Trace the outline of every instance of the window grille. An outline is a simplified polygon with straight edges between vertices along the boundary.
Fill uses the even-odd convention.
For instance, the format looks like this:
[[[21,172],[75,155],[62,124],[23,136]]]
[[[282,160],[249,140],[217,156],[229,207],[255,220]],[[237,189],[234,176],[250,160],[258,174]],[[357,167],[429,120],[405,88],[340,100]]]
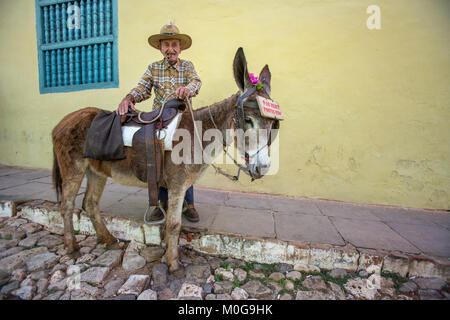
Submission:
[[[118,73],[118,41],[117,0],[80,0],[76,1],[58,0],[36,0],[36,19],[38,54],[40,93],[46,93],[76,91],[80,90],[118,87],[119,82]]]

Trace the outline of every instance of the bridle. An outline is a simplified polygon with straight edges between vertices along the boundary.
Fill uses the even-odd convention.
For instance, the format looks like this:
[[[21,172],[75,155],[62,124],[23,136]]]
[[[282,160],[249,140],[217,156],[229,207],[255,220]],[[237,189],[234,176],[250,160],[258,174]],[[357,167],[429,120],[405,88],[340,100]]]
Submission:
[[[271,141],[271,129],[269,133],[268,143],[261,147],[254,153],[250,156],[246,151],[244,158],[245,162],[245,166],[240,165],[234,158],[233,156],[229,154],[227,149],[227,145],[225,141],[223,141],[223,150],[226,155],[232,159],[234,164],[238,167],[238,171],[236,176],[233,176],[225,172],[213,164],[210,164],[215,168],[216,172],[221,174],[233,181],[238,181],[241,170],[243,171],[251,177],[252,181],[256,180],[250,169],[250,159],[258,155],[260,151],[267,147],[269,148]],[[244,107],[251,108],[259,109],[258,104],[248,104],[244,106],[246,99],[257,91],[257,86],[252,86],[239,97],[234,107],[234,113],[233,120],[235,124],[236,129],[241,129],[245,131],[244,128],[245,118]],[[216,129],[219,130],[213,119],[210,108],[212,106],[209,106],[208,109],[211,121]],[[279,126],[278,120],[275,120],[277,126]]]

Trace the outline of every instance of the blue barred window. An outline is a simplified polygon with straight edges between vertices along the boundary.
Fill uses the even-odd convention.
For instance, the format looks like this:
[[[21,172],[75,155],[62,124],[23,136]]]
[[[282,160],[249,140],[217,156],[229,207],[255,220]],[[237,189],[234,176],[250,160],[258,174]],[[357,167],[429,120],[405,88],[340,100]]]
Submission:
[[[36,19],[40,93],[64,92],[90,89],[117,88],[119,84],[118,65],[118,27],[117,0],[80,0],[76,1],[58,0],[36,0]]]

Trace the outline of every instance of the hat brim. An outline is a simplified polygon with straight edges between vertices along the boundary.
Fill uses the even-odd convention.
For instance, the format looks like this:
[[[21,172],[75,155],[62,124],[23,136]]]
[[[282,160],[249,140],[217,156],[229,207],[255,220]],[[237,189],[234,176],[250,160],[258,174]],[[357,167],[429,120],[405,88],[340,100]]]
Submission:
[[[188,35],[184,34],[167,35],[161,34],[155,34],[157,35],[153,35],[148,38],[148,43],[154,48],[159,50],[160,48],[160,40],[172,39],[176,39],[180,40],[180,45],[182,50],[186,50],[190,47],[192,43],[192,39]]]

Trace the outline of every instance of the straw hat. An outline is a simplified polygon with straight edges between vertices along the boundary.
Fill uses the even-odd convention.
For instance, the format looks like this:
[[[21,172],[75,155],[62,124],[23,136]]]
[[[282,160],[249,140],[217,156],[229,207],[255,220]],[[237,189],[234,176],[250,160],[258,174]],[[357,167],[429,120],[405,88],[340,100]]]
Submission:
[[[153,47],[159,50],[160,48],[160,40],[172,39],[176,39],[180,40],[181,49],[184,50],[188,49],[192,45],[192,40],[189,36],[185,34],[181,34],[178,28],[171,21],[171,23],[163,26],[159,34],[152,35],[148,39],[149,44]]]

